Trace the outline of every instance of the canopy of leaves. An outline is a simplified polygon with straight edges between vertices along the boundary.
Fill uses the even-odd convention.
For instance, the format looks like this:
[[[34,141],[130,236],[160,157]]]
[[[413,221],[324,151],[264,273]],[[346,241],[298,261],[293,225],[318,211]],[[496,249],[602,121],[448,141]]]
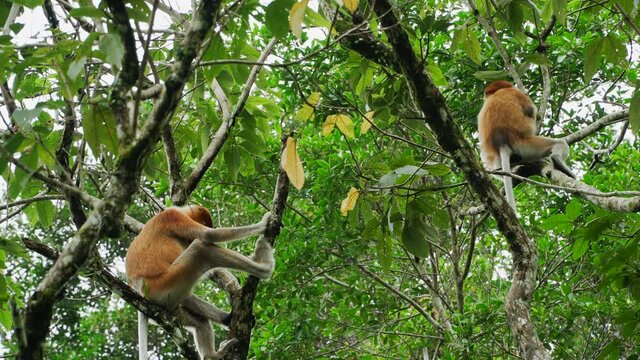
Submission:
[[[514,358],[517,350],[505,318],[504,301],[512,277],[508,245],[448,153],[443,152],[418,108],[368,1],[223,1],[223,9],[198,56],[169,126],[170,139],[156,143],[144,163],[139,188],[126,214],[143,222],[172,202],[171,161],[175,161],[184,177],[198,169],[220,127],[229,126],[228,136],[187,202],[211,208],[217,226],[240,226],[258,221],[271,202],[277,171],[282,165],[293,184],[277,245],[275,278],[261,285],[254,306],[257,322],[248,356],[263,359],[326,359],[441,358]],[[541,134],[553,137],[573,136],[569,164],[581,181],[603,192],[629,191],[595,198],[568,189],[543,187],[549,180],[539,176],[514,188],[521,222],[536,245],[538,270],[531,314],[538,335],[554,359],[636,359],[640,351],[640,208],[606,206],[607,199],[639,204],[640,175],[640,89],[638,81],[639,8],[636,1],[477,1],[477,13],[461,1],[399,1],[395,5],[413,49],[444,96],[452,116],[470,142],[477,146],[476,118],[487,81],[519,77],[534,103],[546,110],[540,117]],[[52,263],[22,245],[25,238],[62,250],[76,231],[69,200],[59,188],[36,179],[35,171],[101,199],[124,148],[111,94],[125,51],[104,1],[0,1],[0,25],[7,24],[0,40],[0,177],[0,301],[1,355],[16,353],[9,299],[21,309]],[[52,359],[132,359],[136,353],[135,310],[83,271],[69,283],[57,306],[46,357]],[[129,105],[138,129],[145,125],[154,100],[140,97],[140,90],[165,81],[180,53],[177,43],[186,33],[192,12],[186,1],[174,10],[175,1],[126,1],[143,74],[131,92]],[[118,237],[101,239],[97,248],[102,264],[124,280],[123,257],[134,234],[123,229]],[[178,358],[178,351],[166,333],[152,326],[150,348],[160,358]],[[228,299],[213,283],[205,281],[196,292],[221,308],[229,309]],[[279,41],[253,83],[249,74],[272,37]],[[624,114],[592,131],[590,126],[606,115]],[[228,246],[249,255],[252,251],[251,240]],[[281,137],[290,137],[281,162]],[[74,120],[71,134],[65,134],[65,120]],[[166,156],[169,141],[178,155]],[[226,330],[217,329],[218,340],[226,339]],[[50,5],[57,21],[44,15]],[[495,30],[492,38],[482,22]],[[245,103],[242,92],[251,90]],[[90,203],[79,206],[88,213]]]

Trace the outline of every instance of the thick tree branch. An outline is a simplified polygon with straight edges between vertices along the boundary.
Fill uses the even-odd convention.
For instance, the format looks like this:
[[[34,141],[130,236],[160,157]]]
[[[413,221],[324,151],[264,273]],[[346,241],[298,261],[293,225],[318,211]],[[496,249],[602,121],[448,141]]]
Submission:
[[[537,268],[537,258],[535,252],[535,247],[525,232],[512,209],[506,204],[506,200],[490,180],[489,176],[477,162],[475,153],[464,137],[459,127],[454,121],[448,109],[444,98],[413,51],[407,35],[402,28],[388,0],[372,0],[371,3],[395,52],[416,104],[425,115],[426,121],[434,133],[441,147],[452,155],[453,160],[463,172],[469,184],[487,206],[488,210],[496,220],[498,227],[507,239],[513,259],[511,288],[505,300],[507,318],[521,355],[527,358],[547,359],[549,355],[538,337],[530,317],[531,302],[534,288]]]
[[[124,53],[120,71],[111,90],[110,101],[117,123],[119,140],[122,147],[131,142],[134,136],[129,111],[127,104],[127,93],[135,84],[139,77],[140,71],[140,65],[138,61],[134,33],[126,9],[125,4],[123,0],[108,0],[107,2],[113,18],[113,24],[119,35],[124,48]]]
[[[154,107],[138,138],[130,145],[120,143],[120,156],[106,192],[105,199],[97,204],[85,223],[79,230],[76,235],[66,246],[61,255],[48,272],[28,301],[25,319],[27,333],[28,349],[18,355],[20,359],[42,359],[42,345],[48,332],[55,302],[61,290],[85,263],[99,238],[106,235],[116,235],[119,231],[123,215],[137,189],[142,164],[159,138],[161,130],[172,116],[178,104],[185,82],[189,79],[191,64],[206,34],[212,27],[220,6],[220,0],[203,0],[194,14],[194,19],[177,53],[177,60],[166,82],[166,90]],[[127,79],[117,80],[112,95],[122,100],[137,78],[137,72],[127,70]],[[115,0],[110,0],[110,6],[114,12],[118,13],[124,8],[124,4]],[[116,108],[121,110],[121,104],[115,103]],[[119,13],[120,17],[126,16],[126,8],[125,14]],[[123,61],[127,59],[126,54]]]
[[[332,19],[339,18],[335,23],[335,28],[339,34],[344,35],[339,37],[341,45],[349,49],[358,53],[364,58],[391,69],[398,73],[402,72],[401,71],[393,50],[387,45],[375,37],[370,29],[361,26],[364,22],[363,17],[357,12],[352,15],[351,23],[362,30],[355,33],[351,33],[351,27],[348,25],[346,17],[338,10],[333,3],[327,0],[320,0],[320,10],[326,18]]]
[[[587,137],[609,125],[622,121],[628,118],[629,114],[629,110],[623,110],[621,111],[612,113],[602,117],[591,124],[577,131],[562,138],[569,144],[572,144],[581,140]]]
[[[589,185],[574,179],[557,170],[551,165],[547,165],[542,171],[543,175],[553,183],[569,189],[575,189],[574,193],[595,204],[607,210],[619,212],[640,212],[640,196],[637,195],[632,197],[611,196],[610,194],[600,192],[599,190]]]

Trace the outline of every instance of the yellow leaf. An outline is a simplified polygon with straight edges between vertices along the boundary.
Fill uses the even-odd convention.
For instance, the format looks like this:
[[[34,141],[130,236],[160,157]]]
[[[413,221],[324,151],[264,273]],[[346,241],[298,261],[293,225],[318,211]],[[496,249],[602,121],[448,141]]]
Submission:
[[[334,115],[328,115],[322,127],[322,134],[323,136],[327,136],[333,129],[335,125],[336,121],[336,116]]]
[[[294,116],[294,120],[297,121],[306,121],[312,119],[315,109],[307,104],[305,103],[296,113]]]
[[[314,117],[315,108],[318,104],[320,99],[320,92],[314,92],[306,98],[306,102],[302,106],[296,113],[294,116],[294,121],[305,121],[310,120]]]
[[[292,137],[288,137],[286,146],[282,155],[281,164],[282,169],[285,171],[291,183],[299,190],[301,189],[304,184],[305,179],[304,176],[304,171],[301,160],[297,152],[295,139]]]
[[[375,113],[375,111],[370,111],[365,114],[365,116],[361,125],[361,134],[364,134],[368,132],[372,125],[373,121],[373,117]]]
[[[306,102],[307,103],[314,107],[318,105],[320,98],[320,93],[318,92],[313,92],[307,97]]]
[[[308,0],[302,0],[301,2],[295,3],[292,7],[290,11],[289,23],[292,33],[299,39],[301,38],[302,30],[302,23],[307,5]]]
[[[352,13],[354,13],[358,6],[358,0],[344,0],[344,4],[347,9]]]
[[[353,187],[351,187],[348,193],[346,198],[342,200],[340,208],[340,213],[341,211],[342,216],[346,216],[348,212],[349,211],[353,210],[355,207],[356,202],[359,196],[359,191]]]
[[[355,137],[354,132],[354,125],[350,117],[347,115],[339,114],[341,115],[335,115],[335,124],[342,133],[349,138],[353,138]]]

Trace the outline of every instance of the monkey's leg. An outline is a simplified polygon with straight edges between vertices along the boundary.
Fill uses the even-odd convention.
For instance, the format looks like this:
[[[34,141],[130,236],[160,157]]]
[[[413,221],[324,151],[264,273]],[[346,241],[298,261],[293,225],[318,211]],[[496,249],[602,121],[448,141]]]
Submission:
[[[568,156],[569,152],[569,147],[565,140],[555,139],[539,136],[533,136],[531,137],[525,138],[512,145],[513,152],[521,157],[524,162],[536,161],[543,158],[550,156],[554,166],[558,170],[575,179],[576,177],[564,161]]]
[[[213,267],[222,267],[239,270],[249,273],[262,279],[268,279],[271,277],[275,265],[271,254],[270,257],[267,253],[272,254],[271,246],[265,241],[256,246],[256,254],[253,256],[259,261],[255,261],[245,256],[234,251],[219,247],[212,249],[209,253],[215,266]]]
[[[188,311],[183,311],[183,318],[186,326],[194,328],[194,336],[197,349],[202,358],[206,360],[217,360],[223,357],[237,341],[237,339],[229,340],[221,343],[219,351],[215,351],[215,335],[209,320],[203,317],[193,314]]]
[[[180,303],[186,310],[190,312],[208,319],[220,324],[228,326],[230,322],[230,314],[216,307],[210,303],[204,300],[193,294],[191,294]]]

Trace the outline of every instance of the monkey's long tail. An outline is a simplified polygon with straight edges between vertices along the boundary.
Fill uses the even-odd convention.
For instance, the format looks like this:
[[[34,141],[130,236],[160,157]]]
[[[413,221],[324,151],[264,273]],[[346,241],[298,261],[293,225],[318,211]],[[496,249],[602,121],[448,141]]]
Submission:
[[[509,204],[517,214],[517,209],[516,209],[514,193],[513,188],[513,184],[511,176],[504,175],[503,177],[505,192],[506,197]],[[500,149],[500,154],[502,169],[503,172],[511,172],[510,162],[511,150],[508,146],[501,146]]]
[[[148,360],[148,340],[147,336],[148,332],[148,317],[143,313],[139,311],[138,314],[138,325],[139,359],[142,360]]]

